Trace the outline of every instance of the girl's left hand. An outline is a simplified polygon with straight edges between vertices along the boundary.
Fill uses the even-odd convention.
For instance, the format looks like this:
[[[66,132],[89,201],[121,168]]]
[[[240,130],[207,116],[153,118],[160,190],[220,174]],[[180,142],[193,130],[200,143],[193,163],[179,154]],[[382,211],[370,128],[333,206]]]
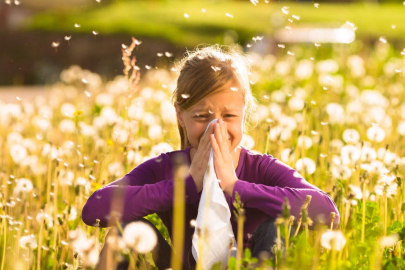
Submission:
[[[233,158],[229,150],[227,130],[226,127],[226,123],[224,123],[222,119],[219,119],[214,128],[214,134],[211,134],[210,137],[214,153],[214,167],[217,178],[218,178],[221,189],[227,194],[232,197],[233,188],[235,184],[238,179],[236,175],[234,166],[233,162]]]

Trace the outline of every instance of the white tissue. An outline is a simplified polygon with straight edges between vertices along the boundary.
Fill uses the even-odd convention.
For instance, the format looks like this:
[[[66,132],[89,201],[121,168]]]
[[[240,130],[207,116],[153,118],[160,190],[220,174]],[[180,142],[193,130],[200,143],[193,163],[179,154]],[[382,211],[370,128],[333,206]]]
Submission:
[[[214,264],[220,261],[222,262],[222,270],[226,268],[228,260],[229,246],[231,238],[233,238],[234,247],[231,252],[231,256],[236,257],[236,244],[230,220],[231,213],[225,197],[224,193],[220,187],[215,171],[213,162],[214,154],[212,147],[211,149],[207,169],[204,176],[203,185],[203,189],[199,205],[195,232],[192,241],[192,253],[197,263],[199,255],[198,246],[197,228],[201,228],[201,238],[203,238],[202,251],[202,266],[203,270],[210,270],[213,265]],[[206,132],[211,123],[218,123],[216,118],[209,123],[205,132]]]

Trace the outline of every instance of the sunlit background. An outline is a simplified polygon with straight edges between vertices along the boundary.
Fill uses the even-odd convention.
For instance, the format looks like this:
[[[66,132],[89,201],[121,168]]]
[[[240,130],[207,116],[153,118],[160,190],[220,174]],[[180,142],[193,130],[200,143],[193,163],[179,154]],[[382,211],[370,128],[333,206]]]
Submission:
[[[196,46],[216,43],[230,46],[246,54],[252,67],[250,81],[253,93],[259,103],[241,144],[259,154],[268,153],[296,169],[308,181],[328,193],[337,204],[340,215],[340,226],[336,232],[322,230],[310,233],[309,239],[303,233],[292,239],[288,257],[279,253],[279,263],[290,269],[303,269],[296,262],[319,269],[404,269],[405,211],[405,192],[403,188],[405,157],[404,143],[405,129],[405,1],[319,1],[206,1],[62,0],[0,0],[0,137],[0,213],[1,220],[0,269],[94,269],[107,229],[86,226],[81,219],[81,209],[92,192],[121,177],[139,164],[162,153],[179,149],[180,144],[174,107],[170,101],[176,78],[175,62]],[[122,49],[131,44],[133,36],[137,43],[133,53],[141,80],[132,88],[123,72]],[[167,239],[169,234],[156,214],[148,217]],[[248,269],[255,262],[244,253],[244,268],[230,264],[230,269]],[[149,252],[144,263],[154,265]],[[311,221],[305,220],[301,227],[309,226]],[[121,249],[128,254],[128,246]]]

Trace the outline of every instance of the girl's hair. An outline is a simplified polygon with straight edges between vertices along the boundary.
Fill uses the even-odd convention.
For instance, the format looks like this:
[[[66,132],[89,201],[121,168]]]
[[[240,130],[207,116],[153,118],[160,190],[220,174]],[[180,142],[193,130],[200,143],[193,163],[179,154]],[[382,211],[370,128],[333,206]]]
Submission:
[[[250,89],[250,84],[248,76],[250,68],[249,62],[243,54],[224,46],[213,45],[208,47],[198,48],[192,52],[187,52],[187,54],[177,65],[176,70],[180,72],[177,82],[177,88],[173,91],[171,99],[173,103],[177,103],[181,110],[186,110],[196,104],[209,95],[220,91],[229,81],[234,83],[242,89],[245,106],[243,110],[246,110],[246,120],[244,123],[244,134],[245,132],[247,123],[250,119],[251,114],[257,109],[257,102]],[[191,145],[188,140],[185,128],[182,127],[177,118],[177,123],[180,135],[181,143],[181,151]]]

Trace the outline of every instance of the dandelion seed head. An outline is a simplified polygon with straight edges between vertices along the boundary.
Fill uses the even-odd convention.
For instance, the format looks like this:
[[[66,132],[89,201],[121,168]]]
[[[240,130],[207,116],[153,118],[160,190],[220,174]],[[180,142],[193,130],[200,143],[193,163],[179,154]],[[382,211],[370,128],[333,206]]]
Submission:
[[[139,221],[135,221],[127,225],[124,230],[123,238],[128,247],[134,248],[136,252],[141,253],[150,252],[156,246],[157,242],[157,236],[151,226]]]
[[[383,236],[385,237],[380,238],[379,243],[381,247],[391,247],[395,245],[399,240],[399,236],[398,233],[395,233],[388,236]]]
[[[331,250],[333,248],[338,251],[340,251],[344,246],[346,242],[346,240],[344,236],[341,231],[335,231],[329,230],[322,234],[321,239],[321,245],[325,248],[329,250]]]

